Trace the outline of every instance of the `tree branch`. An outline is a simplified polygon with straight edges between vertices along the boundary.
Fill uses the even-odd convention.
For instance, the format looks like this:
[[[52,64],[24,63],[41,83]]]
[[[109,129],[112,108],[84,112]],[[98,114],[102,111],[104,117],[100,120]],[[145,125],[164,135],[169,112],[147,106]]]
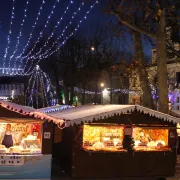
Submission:
[[[143,29],[144,28],[141,28],[137,26],[133,23],[131,21],[129,16],[124,14],[120,11],[118,11],[118,12],[112,9],[111,14],[113,14],[117,17],[120,22],[128,27],[133,30],[141,33],[154,39],[156,39],[156,35],[155,34]]]
[[[118,5],[118,9],[119,11],[122,7],[125,1],[126,0],[121,0],[120,4]]]

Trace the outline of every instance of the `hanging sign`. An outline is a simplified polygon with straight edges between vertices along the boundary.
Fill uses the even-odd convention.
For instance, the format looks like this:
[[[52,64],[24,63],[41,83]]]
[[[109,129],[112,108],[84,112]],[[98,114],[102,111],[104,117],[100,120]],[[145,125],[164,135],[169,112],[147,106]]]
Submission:
[[[24,163],[24,157],[22,156],[17,156],[13,155],[11,156],[0,156],[0,166],[14,166],[23,165]]]
[[[132,126],[125,126],[124,131],[124,135],[131,136],[132,134]]]

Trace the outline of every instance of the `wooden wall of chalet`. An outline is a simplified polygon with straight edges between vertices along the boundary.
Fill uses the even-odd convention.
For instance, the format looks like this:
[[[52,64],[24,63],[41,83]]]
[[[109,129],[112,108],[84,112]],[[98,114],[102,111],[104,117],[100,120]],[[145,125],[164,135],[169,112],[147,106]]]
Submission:
[[[137,176],[171,176],[175,174],[176,155],[175,150],[166,152],[135,152],[135,155],[131,152],[126,153],[120,152],[87,152],[82,149],[82,141],[83,123],[80,125],[75,125],[64,129],[62,135],[62,141],[59,145],[59,153],[58,160],[62,168],[70,175],[75,178],[91,178],[110,177]],[[94,123],[112,123],[130,125],[130,121],[132,124],[151,125],[165,125],[172,128],[174,132],[176,125],[171,122],[167,122],[157,118],[142,113],[136,112],[131,113],[133,114],[125,114],[119,115],[105,119],[91,122]]]
[[[165,121],[149,115],[148,114],[144,114],[139,112],[134,112],[131,114],[126,114],[116,115],[112,117],[107,117],[107,119],[97,120],[99,121],[94,120],[93,123],[112,123],[121,124],[130,125],[132,122],[132,124],[153,125],[162,125],[175,126],[175,124],[171,122]]]

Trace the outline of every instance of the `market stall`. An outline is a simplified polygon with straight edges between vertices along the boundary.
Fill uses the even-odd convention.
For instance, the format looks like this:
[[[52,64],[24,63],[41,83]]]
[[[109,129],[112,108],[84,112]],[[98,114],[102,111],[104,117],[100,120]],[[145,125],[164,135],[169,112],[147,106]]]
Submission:
[[[18,105],[13,103],[8,102],[0,101],[0,179],[51,179],[51,171],[52,149],[52,141],[53,127],[53,123],[60,123],[62,122],[46,114],[39,112],[32,108]]]
[[[139,106],[133,105],[92,105],[76,108],[54,114],[54,116],[65,120],[67,128],[63,129],[62,134],[62,140],[59,154],[60,156],[59,161],[62,168],[74,178],[93,178],[108,177],[145,176],[171,176],[175,174],[176,154],[175,148],[176,146],[176,123],[180,121],[178,118]]]

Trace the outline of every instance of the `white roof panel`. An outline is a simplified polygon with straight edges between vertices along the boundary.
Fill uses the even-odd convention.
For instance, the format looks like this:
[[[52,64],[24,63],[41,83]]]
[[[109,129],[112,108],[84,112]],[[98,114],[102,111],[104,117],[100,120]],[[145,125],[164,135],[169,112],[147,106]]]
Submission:
[[[176,122],[174,123],[179,123],[180,121],[180,119],[167,114],[166,114],[153,110],[137,105],[84,105],[86,106],[81,106],[66,110],[62,112],[57,112],[51,113],[51,117],[52,116],[59,119],[65,120],[67,126],[70,125],[77,124],[81,124],[81,122],[85,122],[89,121],[92,122],[95,118],[96,120],[100,119],[104,119],[108,117],[114,116],[116,114],[126,113],[128,112],[137,110],[146,114],[149,114],[150,116],[154,116],[158,118],[166,120]]]

